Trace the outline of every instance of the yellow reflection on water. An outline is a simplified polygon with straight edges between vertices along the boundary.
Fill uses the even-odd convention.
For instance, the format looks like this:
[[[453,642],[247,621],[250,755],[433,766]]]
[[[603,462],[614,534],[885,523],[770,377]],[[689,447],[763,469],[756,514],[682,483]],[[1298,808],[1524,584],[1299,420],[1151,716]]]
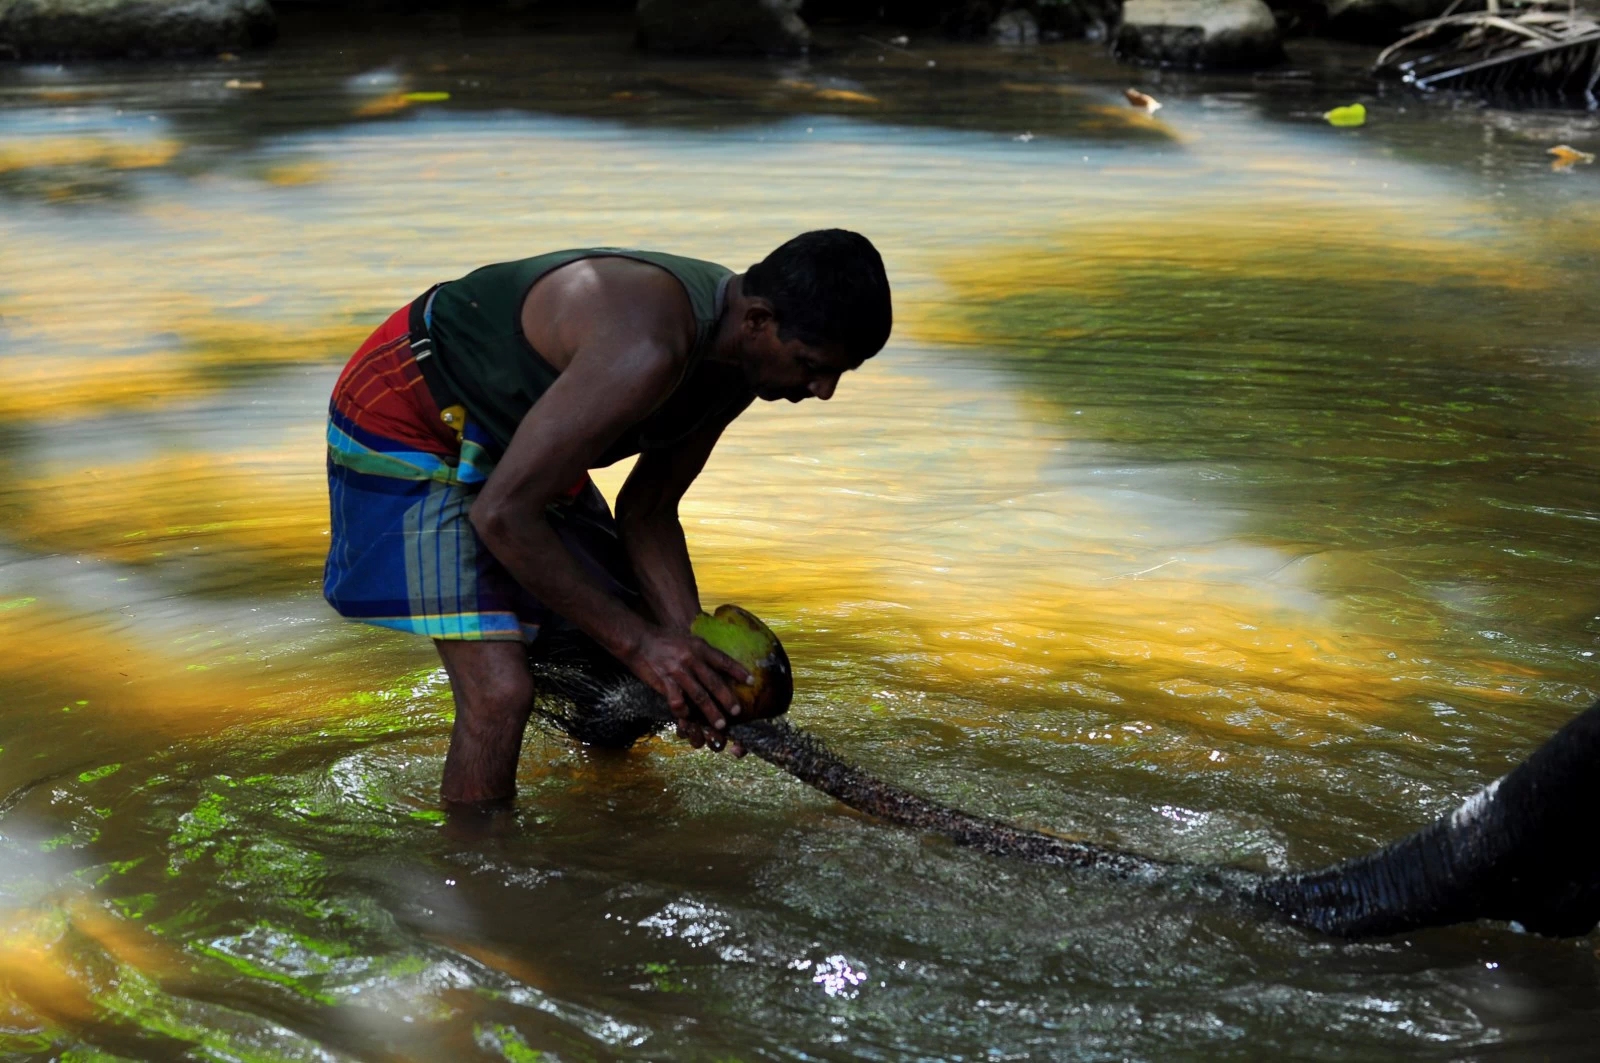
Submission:
[[[1005,80],[1000,90],[1013,98],[1061,96],[1077,116],[1182,141],[1184,154],[1126,153],[1078,170],[1080,155],[1003,141],[964,158],[954,178],[947,147],[774,141],[750,164],[719,142],[515,126],[487,134],[445,123],[385,140],[296,144],[294,159],[259,170],[296,203],[293,227],[252,214],[260,189],[197,181],[194,197],[163,196],[141,207],[130,240],[174,249],[172,259],[145,268],[121,255],[111,263],[116,313],[87,316],[66,292],[107,257],[97,241],[26,248],[4,309],[28,341],[9,351],[0,416],[23,423],[185,403],[242,383],[249,368],[341,361],[382,314],[432,280],[545,247],[609,242],[666,247],[741,264],[801,227],[842,223],[867,230],[885,247],[897,285],[898,344],[851,379],[830,407],[758,411],[736,426],[684,508],[708,600],[743,600],[790,624],[845,633],[867,652],[928,679],[975,688],[1003,702],[1014,689],[1113,704],[1136,697],[1219,718],[1241,703],[1300,718],[1348,704],[1381,710],[1405,687],[1515,689],[1514,667],[1465,657],[1444,670],[1410,660],[1407,629],[1379,629],[1328,591],[1334,561],[1245,531],[1221,499],[1193,499],[1192,484],[1157,475],[1111,490],[1120,462],[1055,428],[1062,412],[994,373],[945,371],[951,347],[986,357],[1007,344],[1072,339],[1091,326],[1025,321],[1000,334],[969,310],[1016,295],[1151,299],[1153,282],[1172,286],[1148,313],[1211,312],[1182,298],[1215,280],[1291,276],[1341,297],[1404,282],[1425,262],[1430,275],[1500,289],[1544,291],[1561,267],[1529,251],[1488,208],[1416,179],[1400,188],[1403,168],[1280,137],[1242,148],[1169,107],[1159,120],[1076,88]],[[151,563],[188,551],[305,573],[320,563],[326,523],[318,424],[253,454],[161,451],[156,457],[27,465],[9,493],[17,538],[115,561]],[[797,114],[824,93],[839,114],[874,106],[820,82],[661,72],[650,80],[711,96],[791,98]],[[421,190],[430,206],[428,241],[393,219]],[[630,208],[639,180],[648,180],[670,212]],[[540,190],[507,207],[507,186]],[[203,304],[184,291],[235,292]],[[156,352],[134,344],[165,336]]]
[[[33,907],[0,911],[0,1004],[12,1030],[42,1023],[73,1025],[92,1021],[100,1010],[92,987],[86,984],[80,957],[73,955],[67,939],[73,925],[67,913],[57,908]]]
[[[12,487],[19,511],[9,521],[18,539],[125,563],[147,563],[200,551],[222,553],[237,566],[311,570],[327,548],[327,515],[320,434],[307,430],[281,449],[205,455],[178,453],[136,462],[64,467],[44,475],[26,475]]]
[[[0,424],[97,415],[120,410],[155,409],[179,405],[239,384],[241,376],[267,367],[321,360],[353,349],[367,331],[359,326],[328,325],[304,327],[230,317],[181,297],[161,301],[167,316],[162,336],[175,340],[170,349],[141,353],[112,353],[66,357],[9,352],[4,362],[10,385],[0,397]],[[124,342],[150,337],[118,331],[113,323],[52,321],[53,331],[68,333],[81,329],[94,333],[109,332]],[[50,320],[58,309],[17,298],[6,308],[20,317]]]
[[[300,161],[279,163],[265,167],[261,172],[262,179],[269,184],[279,187],[293,187],[314,184],[325,180],[329,177],[330,171],[327,165],[312,161]]]
[[[0,141],[0,174],[26,169],[42,169],[72,167],[94,167],[115,170],[132,170],[158,168],[170,164],[183,149],[178,140],[153,138],[143,139],[101,136],[58,137]]]
[[[203,975],[194,958],[131,920],[118,917],[81,894],[61,894],[29,906],[0,910],[0,1015],[13,1044],[26,1041],[28,1035],[62,1039],[66,1030],[97,1041],[126,1042],[147,1058],[178,1058],[193,1049],[213,1058],[277,1059],[302,1058],[298,1036],[207,998],[206,983],[233,973],[220,965]],[[84,1052],[69,1051],[59,1058],[124,1058],[89,1049]]]
[[[1216,204],[1179,218],[1081,222],[1057,231],[1041,230],[1020,247],[1014,242],[962,250],[940,256],[935,272],[954,298],[913,302],[902,319],[908,332],[932,341],[982,346],[997,339],[964,310],[1020,294],[1065,292],[1081,298],[1147,300],[1165,295],[1181,308],[1186,285],[1206,289],[1243,280],[1290,282],[1314,300],[1319,284],[1333,309],[1349,311],[1348,293],[1401,284],[1468,282],[1499,290],[1555,289],[1563,281],[1560,265],[1527,249],[1528,241],[1511,239],[1483,210],[1466,205],[1452,218],[1398,207],[1280,196],[1257,202]],[[1087,334],[1089,327],[1037,333],[1031,321],[1018,323],[1034,339],[1064,340]],[[1392,333],[1406,332],[1414,323],[1403,319],[1383,323]],[[1130,288],[1129,281],[1166,283],[1167,291]]]
[[[295,680],[290,677],[274,678],[236,641],[192,629],[176,632],[167,626],[145,627],[123,616],[87,615],[40,598],[0,610],[0,635],[9,649],[0,660],[0,679],[11,689],[58,690],[63,705],[45,704],[65,722],[92,711],[99,721],[121,722],[133,729],[156,733],[173,724],[211,728],[244,719]],[[28,699],[36,707],[43,699]]]
[[[1498,661],[1458,661],[1449,677],[1407,658],[1403,633],[1380,631],[1319,591],[1305,558],[1236,539],[1234,519],[1213,504],[1183,498],[1184,484],[1153,476],[1142,486],[1108,489],[1096,481],[1117,478],[1107,456],[1065,437],[985,373],[944,374],[922,353],[916,370],[898,366],[892,350],[845,380],[832,403],[758,409],[735,424],[683,507],[706,602],[738,599],[778,618],[848,637],[861,653],[899,660],[922,681],[980,690],[1000,708],[1047,693],[1100,704],[1140,701],[1139,713],[1218,723],[1244,705],[1271,718],[1392,710],[1403,698],[1460,684],[1490,696],[1521,693]],[[609,487],[622,475],[614,470],[599,479]]]
[[[762,406],[736,424],[683,507],[707,605],[734,599],[803,629],[843,631],[866,656],[892,656],[924,682],[986,689],[998,706],[1047,693],[1109,705],[1138,698],[1172,716],[1220,720],[1242,704],[1289,717],[1391,706],[1400,692],[1464,683],[1489,693],[1503,688],[1505,666],[1482,661],[1447,680],[1391,652],[1404,638],[1375,634],[1320,592],[1306,560],[1231,538],[1230,519],[1180,496],[1182,485],[1156,477],[1134,487],[1104,489],[1105,457],[1065,437],[989,373],[940,369],[936,353],[890,351],[849,378],[833,403]],[[113,561],[151,563],[186,559],[191,553],[313,577],[326,549],[327,507],[318,432],[304,425],[286,445],[273,451],[165,455],[135,462],[66,467],[19,481],[14,527],[22,539]],[[220,703],[258,704],[261,691],[223,691],[216,673],[197,675],[192,657],[165,657],[135,630],[116,633],[50,614],[41,603],[0,614],[0,634],[14,627],[5,673],[40,675],[64,666],[94,698],[113,697],[142,714],[180,719]],[[75,635],[43,642],[25,635],[62,624]],[[598,478],[613,493],[624,470],[606,470]],[[248,666],[234,681],[250,684]]]

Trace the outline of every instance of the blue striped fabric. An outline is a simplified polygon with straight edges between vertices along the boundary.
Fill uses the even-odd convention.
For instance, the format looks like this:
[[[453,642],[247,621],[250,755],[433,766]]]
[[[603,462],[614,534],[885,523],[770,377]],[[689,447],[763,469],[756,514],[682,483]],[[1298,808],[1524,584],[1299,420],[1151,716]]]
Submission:
[[[484,438],[473,424],[466,427],[459,459],[454,462],[366,431],[330,408],[327,463],[330,497],[331,541],[324,573],[324,596],[343,617],[439,639],[531,640],[537,636],[545,612],[482,546],[467,517],[470,505],[492,468]]]

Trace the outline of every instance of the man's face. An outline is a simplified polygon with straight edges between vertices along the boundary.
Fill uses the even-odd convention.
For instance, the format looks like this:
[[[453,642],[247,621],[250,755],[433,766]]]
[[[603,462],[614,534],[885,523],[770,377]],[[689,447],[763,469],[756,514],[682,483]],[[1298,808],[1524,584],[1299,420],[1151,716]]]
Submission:
[[[860,363],[850,358],[840,348],[811,346],[797,339],[781,340],[774,321],[751,336],[747,374],[758,397],[766,401],[788,400],[795,403],[807,398],[830,399],[842,374],[858,367]]]

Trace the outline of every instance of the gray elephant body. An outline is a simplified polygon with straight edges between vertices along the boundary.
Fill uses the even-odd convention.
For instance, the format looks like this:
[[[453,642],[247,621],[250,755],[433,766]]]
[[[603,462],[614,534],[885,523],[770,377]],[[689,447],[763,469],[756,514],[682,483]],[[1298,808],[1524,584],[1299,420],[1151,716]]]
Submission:
[[[1276,877],[1262,881],[1257,895],[1295,921],[1332,934],[1351,937],[1374,936],[1479,919],[1504,920],[1548,936],[1581,936],[1600,922],[1600,850],[1589,836],[1600,801],[1600,710],[1599,701],[1564,726],[1512,772],[1469,797],[1460,807],[1422,830],[1375,853],[1313,873]]]

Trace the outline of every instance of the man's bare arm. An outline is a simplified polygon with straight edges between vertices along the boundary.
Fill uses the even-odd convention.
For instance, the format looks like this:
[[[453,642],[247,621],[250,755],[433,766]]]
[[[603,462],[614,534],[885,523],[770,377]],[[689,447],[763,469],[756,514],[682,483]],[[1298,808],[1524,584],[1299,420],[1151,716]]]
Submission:
[[[686,700],[695,704],[714,726],[725,726],[723,711],[735,712],[738,704],[726,677],[745,677],[744,668],[695,637],[653,626],[592,582],[543,518],[543,508],[587,472],[590,462],[625,430],[648,414],[677,382],[683,359],[673,348],[677,334],[672,313],[652,314],[647,300],[639,300],[620,313],[610,307],[597,307],[566,368],[524,419],[470,511],[472,523],[492,553],[539,600],[586,632],[668,700],[677,715],[688,713]]]
[[[687,631],[701,608],[695,576],[678,512],[679,503],[702,470],[727,425],[750,405],[748,401],[734,406],[672,448],[642,453],[617,498],[617,516],[623,544],[639,578],[644,600],[659,622],[671,630]]]

